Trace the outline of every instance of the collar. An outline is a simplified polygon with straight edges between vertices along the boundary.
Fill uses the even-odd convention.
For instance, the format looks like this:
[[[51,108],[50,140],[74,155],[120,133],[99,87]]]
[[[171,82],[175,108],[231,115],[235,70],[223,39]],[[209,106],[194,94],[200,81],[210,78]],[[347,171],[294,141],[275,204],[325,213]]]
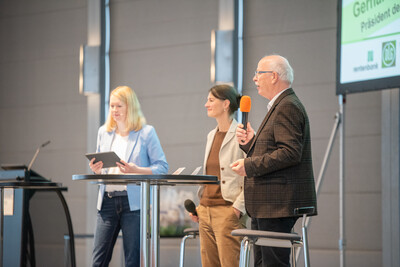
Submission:
[[[268,111],[269,111],[278,97],[285,91],[289,89],[290,88],[287,88],[283,90],[274,96],[270,101],[267,106]]]

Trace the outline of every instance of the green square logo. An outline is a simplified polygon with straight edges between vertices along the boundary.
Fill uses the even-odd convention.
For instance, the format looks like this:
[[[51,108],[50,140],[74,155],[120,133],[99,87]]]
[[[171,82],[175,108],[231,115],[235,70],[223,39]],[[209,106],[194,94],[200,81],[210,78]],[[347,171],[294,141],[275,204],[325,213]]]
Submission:
[[[372,62],[373,60],[373,51],[371,50],[367,52],[369,53],[367,55],[368,59],[368,62]]]
[[[382,43],[382,68],[385,68],[392,67],[396,66],[396,41],[394,40],[392,41]]]

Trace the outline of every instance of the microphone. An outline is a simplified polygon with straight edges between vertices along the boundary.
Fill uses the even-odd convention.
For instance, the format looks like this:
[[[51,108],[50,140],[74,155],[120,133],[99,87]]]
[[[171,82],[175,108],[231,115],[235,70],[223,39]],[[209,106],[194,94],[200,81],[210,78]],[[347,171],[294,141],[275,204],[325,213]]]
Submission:
[[[46,146],[50,143],[50,139],[49,141],[47,141],[44,143],[39,147],[37,149],[31,161],[28,166],[28,172],[30,171],[33,164],[41,148],[45,147]]]
[[[248,112],[250,112],[251,106],[251,98],[248,96],[245,95],[241,97],[240,104],[240,110],[242,113],[242,123],[244,126],[244,130],[248,129],[247,128],[248,116]]]
[[[196,209],[196,207],[193,201],[189,199],[186,199],[184,202],[185,209],[189,212],[193,214],[194,216],[198,216]]]

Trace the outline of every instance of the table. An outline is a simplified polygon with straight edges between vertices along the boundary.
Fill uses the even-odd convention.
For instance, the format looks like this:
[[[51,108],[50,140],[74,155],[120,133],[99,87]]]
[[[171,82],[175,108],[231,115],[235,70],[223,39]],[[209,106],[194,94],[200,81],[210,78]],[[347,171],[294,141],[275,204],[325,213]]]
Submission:
[[[85,175],[73,175],[72,180],[81,180],[105,184],[118,184],[123,185],[135,183],[141,186],[141,209],[140,213],[141,219],[140,231],[141,249],[141,267],[159,267],[159,237],[160,239],[159,226],[160,186],[183,185],[219,184],[218,176],[202,175],[183,175],[163,174],[152,174],[148,175],[138,174],[87,174]],[[153,204],[150,215],[150,188],[152,191],[152,202]]]

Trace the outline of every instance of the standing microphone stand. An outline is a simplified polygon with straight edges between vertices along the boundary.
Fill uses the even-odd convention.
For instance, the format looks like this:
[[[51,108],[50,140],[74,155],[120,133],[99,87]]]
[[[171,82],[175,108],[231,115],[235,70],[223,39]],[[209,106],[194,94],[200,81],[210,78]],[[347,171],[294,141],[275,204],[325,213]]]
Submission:
[[[323,160],[322,164],[316,183],[316,189],[317,199],[319,194],[322,182],[327,168],[327,164],[329,160],[335,140],[337,132],[338,132],[340,122],[340,116],[338,112],[335,115],[335,121],[330,137],[326,151]],[[297,262],[301,253],[301,246],[300,248],[296,250],[296,262]],[[309,226],[311,217],[307,217],[305,221],[305,224],[306,228]]]
[[[340,263],[340,267],[345,267],[345,249],[346,243],[345,238],[344,215],[344,209],[345,211],[344,202],[345,204],[344,197],[344,138],[344,120],[346,97],[345,95],[339,95],[339,111],[335,115],[335,121],[324,157],[322,164],[316,183],[316,190],[317,198],[320,191],[321,186],[332,150],[338,130],[340,130],[340,137],[339,166],[340,170],[339,179],[339,196],[340,200],[339,207],[339,221],[340,234],[339,241]],[[298,260],[300,255],[301,247],[296,250],[296,263]],[[310,217],[307,217],[305,221],[305,227],[307,228],[310,223]]]

